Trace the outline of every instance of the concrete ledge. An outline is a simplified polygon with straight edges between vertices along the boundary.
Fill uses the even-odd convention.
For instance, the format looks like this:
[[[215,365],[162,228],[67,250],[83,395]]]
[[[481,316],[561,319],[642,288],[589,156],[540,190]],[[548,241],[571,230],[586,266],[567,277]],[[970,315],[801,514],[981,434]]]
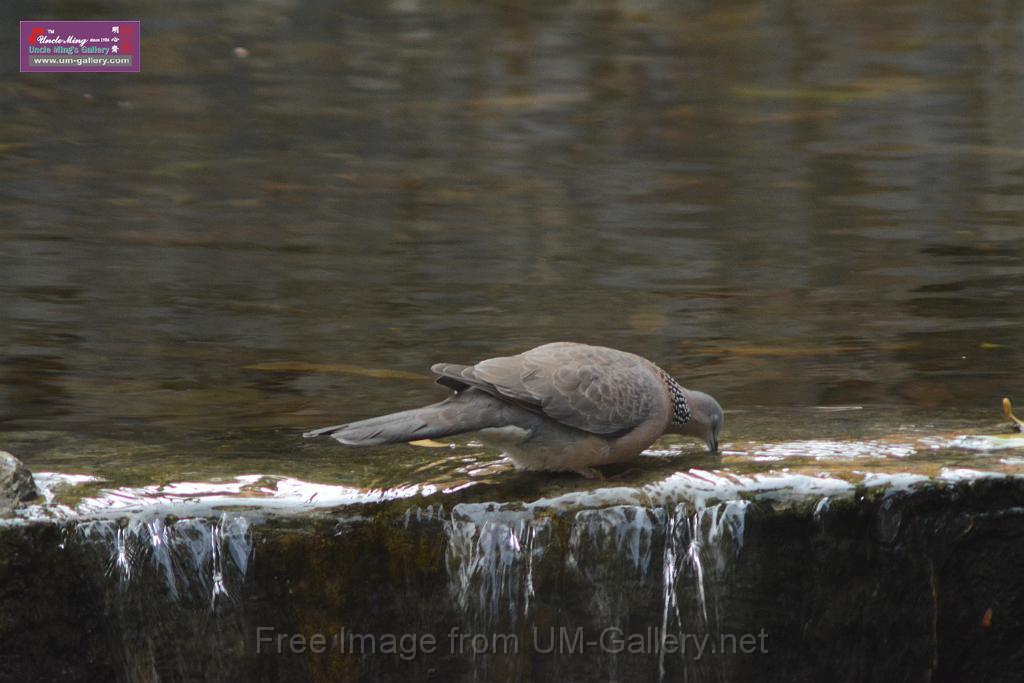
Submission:
[[[21,520],[0,526],[0,680],[592,680],[937,680],[1013,680],[1024,662],[1024,583],[1024,479],[1004,475],[920,480],[876,479],[871,486],[760,481],[733,485],[711,473],[680,472],[644,488],[612,487],[525,502],[482,499],[488,491],[389,499],[303,511],[235,507],[176,517],[167,508],[58,520]]]

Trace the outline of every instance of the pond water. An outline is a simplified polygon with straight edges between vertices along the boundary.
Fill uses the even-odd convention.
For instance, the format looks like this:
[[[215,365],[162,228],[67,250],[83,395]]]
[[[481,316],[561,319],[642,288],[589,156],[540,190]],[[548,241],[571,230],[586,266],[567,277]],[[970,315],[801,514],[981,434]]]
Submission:
[[[624,477],[661,477],[675,469],[850,471],[985,467],[1016,471],[1024,457],[979,450],[956,435],[1005,431],[998,404],[1003,395],[1023,401],[1021,304],[1024,291],[1024,6],[1008,4],[849,2],[815,4],[659,2],[498,4],[395,2],[110,3],[100,0],[83,9],[74,3],[8,1],[0,9],[6,25],[23,18],[114,16],[142,20],[142,74],[23,75],[9,59],[0,68],[0,442],[35,470],[89,474],[130,486],[259,474],[378,489],[434,481],[447,486],[505,475],[494,454],[478,448],[345,450],[332,442],[303,442],[305,429],[417,405],[443,395],[426,373],[434,361],[469,362],[559,339],[605,344],[643,354],[726,406],[723,462],[702,455],[697,445],[669,442]]]

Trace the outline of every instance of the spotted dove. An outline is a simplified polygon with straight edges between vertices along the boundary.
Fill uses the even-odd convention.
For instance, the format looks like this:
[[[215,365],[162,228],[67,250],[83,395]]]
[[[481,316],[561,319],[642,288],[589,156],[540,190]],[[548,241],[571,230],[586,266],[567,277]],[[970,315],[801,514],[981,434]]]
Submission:
[[[718,450],[718,435],[724,419],[721,407],[711,395],[684,388],[655,364],[637,355],[605,347],[566,342],[545,344],[516,355],[488,359],[471,366],[439,363],[431,368],[438,382],[455,392],[447,399],[424,407],[305,432],[307,438],[327,435],[346,445],[368,446],[446,437],[473,432],[486,444],[501,448],[519,469],[574,471],[591,478],[600,474],[591,468],[631,460],[665,433],[699,437],[713,453]]]

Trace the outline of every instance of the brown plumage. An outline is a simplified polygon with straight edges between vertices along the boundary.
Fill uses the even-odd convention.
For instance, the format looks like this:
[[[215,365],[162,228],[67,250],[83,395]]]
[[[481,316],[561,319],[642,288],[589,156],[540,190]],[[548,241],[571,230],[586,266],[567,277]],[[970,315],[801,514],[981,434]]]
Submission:
[[[684,388],[656,365],[637,355],[604,347],[560,341],[540,346],[517,355],[488,359],[472,365],[437,364],[432,367],[439,383],[453,390],[455,394],[444,401],[421,408],[307,432],[306,437],[328,435],[347,445],[372,445],[403,442],[474,432],[486,443],[502,448],[517,466],[524,469],[569,470],[593,477],[592,467],[631,460],[666,432],[688,435],[702,439],[712,452],[717,451],[717,436],[724,419],[721,408],[710,395]]]

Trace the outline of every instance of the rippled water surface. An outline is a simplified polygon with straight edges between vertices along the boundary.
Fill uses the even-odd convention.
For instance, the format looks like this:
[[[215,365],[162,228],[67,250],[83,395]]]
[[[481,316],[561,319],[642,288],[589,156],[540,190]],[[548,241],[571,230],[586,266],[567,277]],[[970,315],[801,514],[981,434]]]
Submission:
[[[142,74],[21,75],[8,59],[0,69],[0,443],[38,470],[85,473],[136,486],[257,474],[377,488],[505,475],[494,454],[471,448],[356,451],[300,440],[304,429],[426,402],[442,394],[425,372],[436,361],[469,362],[559,339],[599,343],[639,352],[721,401],[728,411],[722,464],[688,445],[675,457],[657,451],[639,465],[661,475],[685,466],[741,472],[788,467],[879,470],[915,462],[927,472],[982,456],[991,467],[1019,467],[1024,454],[997,456],[953,440],[962,434],[1004,431],[998,405],[1004,394],[1024,401],[1021,310],[1024,270],[1024,8],[1014,3],[538,3],[531,5],[270,0],[250,3],[3,3],[2,18],[118,16],[143,20]]]

